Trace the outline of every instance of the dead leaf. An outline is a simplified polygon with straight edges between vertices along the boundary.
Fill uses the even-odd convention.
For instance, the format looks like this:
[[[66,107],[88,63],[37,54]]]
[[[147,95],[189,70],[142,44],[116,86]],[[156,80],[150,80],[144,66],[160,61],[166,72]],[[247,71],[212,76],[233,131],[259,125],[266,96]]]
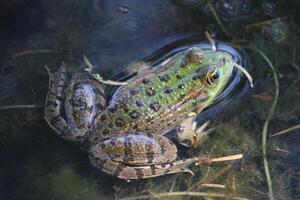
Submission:
[[[271,101],[273,98],[273,96],[267,93],[263,93],[259,94],[253,94],[252,97],[255,98],[256,98],[264,102]]]

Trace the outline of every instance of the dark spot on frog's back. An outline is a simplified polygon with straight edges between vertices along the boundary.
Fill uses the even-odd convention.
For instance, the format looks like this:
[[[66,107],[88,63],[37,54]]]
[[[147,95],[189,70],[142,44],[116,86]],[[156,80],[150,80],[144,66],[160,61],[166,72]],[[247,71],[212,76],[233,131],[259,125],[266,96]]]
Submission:
[[[153,102],[155,103],[151,103],[149,106],[152,110],[157,111],[155,112],[159,111],[160,107],[159,103],[157,102]]]
[[[144,106],[144,104],[143,100],[137,100],[136,103],[137,106],[140,107]]]
[[[129,110],[126,104],[122,103],[121,105],[120,103],[120,107],[125,111],[123,112],[128,113]]]
[[[179,89],[183,89],[184,88],[184,84],[183,83],[179,83],[178,86]]]
[[[178,79],[182,79],[182,75],[178,74],[176,74],[176,78]]]
[[[132,119],[137,119],[139,117],[140,113],[135,110],[133,111],[129,114]]]
[[[151,81],[147,78],[145,78],[141,81],[145,84],[151,83],[149,82]]]
[[[139,91],[136,89],[131,89],[130,91],[130,95],[134,96],[134,95],[138,94]]]
[[[117,118],[115,122],[116,126],[119,127],[123,127],[125,124],[125,122],[123,118]]]
[[[147,88],[145,91],[148,96],[154,96],[155,95],[155,91],[151,88]]]
[[[168,74],[163,75],[159,76],[159,79],[162,81],[167,82],[170,78]]]
[[[164,93],[169,94],[174,90],[170,87],[169,86],[165,87],[164,92]]]

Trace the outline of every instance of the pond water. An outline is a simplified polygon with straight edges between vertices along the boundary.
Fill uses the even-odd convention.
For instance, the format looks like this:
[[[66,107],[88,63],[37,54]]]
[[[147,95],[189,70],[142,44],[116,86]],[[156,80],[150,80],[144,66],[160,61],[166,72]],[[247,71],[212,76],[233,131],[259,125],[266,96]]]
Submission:
[[[299,0],[269,0],[258,1],[250,0],[154,0],[150,1],[130,0],[89,0],[63,0],[59,1],[41,0],[5,0],[0,3],[0,43],[2,48],[0,56],[0,199],[90,199],[239,199],[300,199],[300,193],[300,128],[300,60],[299,55],[300,45]],[[250,88],[247,82],[242,78],[242,86],[236,87],[234,95],[221,100],[198,116],[196,120],[200,123],[210,120],[213,131],[207,140],[201,145],[195,148],[179,147],[179,158],[185,158],[195,156],[213,158],[238,154],[244,154],[242,159],[189,167],[196,175],[178,174],[128,182],[107,175],[91,166],[87,153],[79,145],[59,138],[44,120],[44,107],[46,94],[48,90],[48,74],[44,67],[48,66],[52,71],[56,71],[62,62],[66,63],[69,77],[84,68],[83,55],[87,57],[103,77],[123,80],[122,72],[132,68],[133,64],[142,61],[152,61],[166,53],[185,48],[192,42],[205,48],[209,46],[203,32],[208,31],[218,44],[220,49],[228,49],[235,54],[254,79],[254,87]],[[273,135],[283,130],[281,135]],[[112,93],[112,87],[108,93]]]

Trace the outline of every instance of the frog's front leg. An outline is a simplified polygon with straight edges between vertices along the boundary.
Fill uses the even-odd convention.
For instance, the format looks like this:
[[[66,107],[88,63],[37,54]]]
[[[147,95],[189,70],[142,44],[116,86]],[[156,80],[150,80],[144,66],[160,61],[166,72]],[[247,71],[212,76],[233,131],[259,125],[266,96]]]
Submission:
[[[91,79],[88,74],[80,73],[73,76],[71,82],[65,90],[66,71],[64,63],[60,68],[58,72],[52,73],[51,74],[48,68],[49,78],[49,89],[46,100],[45,113],[45,118],[48,123],[58,134],[60,136],[66,139],[74,141],[83,141],[86,137],[90,126],[98,110],[102,110],[106,106],[106,102],[102,85],[95,80]]]
[[[90,149],[90,157],[93,164],[104,172],[115,176],[122,179],[137,179],[154,177],[166,174],[170,174],[182,172],[188,172],[193,174],[187,167],[192,163],[198,162],[199,158],[192,158],[181,160],[176,160],[177,156],[177,148],[174,143],[164,136],[157,134],[148,134],[135,132],[137,133],[131,133],[116,135],[112,135],[99,141],[99,142]]]
[[[198,127],[196,120],[195,122],[196,113],[189,116],[188,116],[181,122],[179,126],[176,127],[176,140],[181,144],[188,147],[195,147],[199,145],[205,141],[213,129],[208,127],[211,121],[207,121],[200,126]]]

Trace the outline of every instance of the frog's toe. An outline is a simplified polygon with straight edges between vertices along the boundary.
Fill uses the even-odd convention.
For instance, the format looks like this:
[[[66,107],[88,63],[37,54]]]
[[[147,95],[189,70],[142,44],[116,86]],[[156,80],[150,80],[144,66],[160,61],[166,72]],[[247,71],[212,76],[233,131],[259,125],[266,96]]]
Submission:
[[[194,147],[198,146],[205,141],[209,134],[213,129],[214,128],[209,128],[210,121],[208,121],[203,124],[199,127],[197,127],[197,123],[194,121],[193,117],[189,117],[183,121],[180,125],[178,129],[177,141],[181,144],[188,147]]]
[[[195,130],[193,140],[193,145],[194,147],[198,146],[206,140],[208,136],[213,130],[215,128],[210,128],[208,127],[210,123],[210,121],[208,121],[206,122]],[[194,123],[196,123],[195,121]]]

